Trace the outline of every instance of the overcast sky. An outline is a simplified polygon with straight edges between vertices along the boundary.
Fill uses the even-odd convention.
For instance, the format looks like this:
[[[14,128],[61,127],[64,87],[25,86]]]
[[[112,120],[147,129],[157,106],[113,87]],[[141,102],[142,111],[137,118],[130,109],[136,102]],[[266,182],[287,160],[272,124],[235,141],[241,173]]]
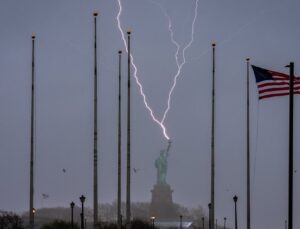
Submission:
[[[98,23],[99,113],[99,203],[113,202],[117,195],[117,88],[118,84],[117,51],[125,49],[117,25],[116,17],[119,9],[117,0],[66,0],[62,1],[54,0],[1,0],[0,5],[0,170],[0,209],[20,212],[27,210],[29,203],[30,95],[31,71],[31,33],[36,32],[36,142],[35,165],[35,207],[69,206],[70,201],[80,202],[78,198],[82,193],[87,196],[86,205],[92,207],[93,113],[93,10],[99,11]],[[277,71],[287,72],[284,66],[291,61],[295,61],[295,73],[299,75],[300,68],[298,62],[300,58],[299,42],[300,38],[299,21],[300,2],[296,0],[254,0],[250,1],[232,0],[199,0],[193,44],[186,52],[186,61],[172,97],[171,108],[165,122],[168,133],[172,140],[167,181],[172,186],[174,202],[190,207],[203,206],[205,210],[210,200],[211,66],[211,43],[216,41],[216,198],[216,219],[228,218],[228,225],[233,225],[233,196],[238,194],[239,224],[244,228],[246,224],[246,71],[245,57],[250,57],[252,64]],[[172,20],[175,38],[180,45],[186,45],[190,40],[196,0],[122,0],[123,10],[120,18],[124,30],[132,30],[132,50],[139,73],[139,77],[150,105],[157,117],[161,119],[166,107],[167,97],[177,68],[174,56],[177,48],[171,42],[167,19],[158,5],[152,2],[160,3]],[[288,97],[274,98],[258,102],[254,77],[251,70],[250,88],[251,110],[251,148],[252,224],[255,229],[283,228],[288,208]],[[155,159],[167,144],[158,125],[154,123],[144,105],[137,84],[132,82],[132,166],[140,170],[132,175],[132,201],[150,201],[152,189],[156,179]],[[300,98],[296,97],[295,101],[294,210],[296,216],[300,210],[300,188],[299,177],[300,155],[299,130]],[[124,54],[122,72],[124,77],[122,84],[124,102],[122,116],[124,125],[126,118],[126,59]],[[125,176],[125,144],[123,144],[123,169]],[[300,218],[295,216],[295,229],[300,227]],[[42,200],[42,193],[49,194],[49,199]],[[125,185],[123,185],[123,197],[125,197]],[[124,132],[123,143],[127,140]]]

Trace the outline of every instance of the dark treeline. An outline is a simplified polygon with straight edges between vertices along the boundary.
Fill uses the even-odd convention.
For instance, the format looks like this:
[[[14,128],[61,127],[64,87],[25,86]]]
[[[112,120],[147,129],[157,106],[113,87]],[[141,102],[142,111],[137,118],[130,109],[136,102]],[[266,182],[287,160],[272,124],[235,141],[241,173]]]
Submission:
[[[14,213],[10,212],[0,211],[0,228],[3,229],[25,229],[23,219],[18,215]]]
[[[55,208],[45,208],[37,209],[35,215],[35,224],[37,229],[58,228],[67,228],[71,220],[71,211],[70,207],[57,207]],[[183,217],[183,221],[189,221],[193,222],[193,228],[202,228],[203,216],[206,226],[208,222],[208,218],[204,210],[200,205],[196,208],[189,208],[175,203],[176,212],[178,212],[178,220],[181,214]],[[146,202],[137,202],[132,204],[132,214],[134,225],[138,228],[144,228],[146,229],[151,227],[149,211],[150,203]],[[117,203],[116,202],[103,204],[99,205],[99,217],[101,225],[101,228],[106,229],[104,228],[111,229],[116,228],[117,210]],[[13,213],[8,213],[4,215],[9,217],[5,222],[9,220],[15,222],[19,227],[14,226],[10,227],[3,227],[6,228],[23,229],[28,223],[28,213],[25,213],[20,216]],[[85,216],[87,228],[92,228],[93,216],[92,208],[87,207],[85,210]],[[80,225],[80,216],[81,210],[80,206],[74,206],[74,221],[76,225]],[[125,221],[125,203],[122,203],[122,210],[123,218]]]

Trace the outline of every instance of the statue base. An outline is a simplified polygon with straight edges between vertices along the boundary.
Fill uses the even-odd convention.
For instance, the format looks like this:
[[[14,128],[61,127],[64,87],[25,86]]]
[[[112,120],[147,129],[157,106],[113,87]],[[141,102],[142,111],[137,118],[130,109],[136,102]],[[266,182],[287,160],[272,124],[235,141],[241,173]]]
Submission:
[[[171,190],[170,185],[166,184],[156,184],[151,192],[152,192],[152,196],[149,213],[150,213],[150,217],[154,217],[159,220],[174,219],[178,218],[178,213],[175,208],[172,197],[173,190]]]

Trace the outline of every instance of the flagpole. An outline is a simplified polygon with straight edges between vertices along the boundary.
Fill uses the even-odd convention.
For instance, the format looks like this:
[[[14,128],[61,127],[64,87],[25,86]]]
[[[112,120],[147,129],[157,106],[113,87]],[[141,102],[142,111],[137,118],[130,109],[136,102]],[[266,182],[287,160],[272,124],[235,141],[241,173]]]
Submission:
[[[118,229],[121,229],[121,186],[121,59],[122,51],[118,51],[119,57],[119,70],[118,83],[119,81],[118,90],[118,184],[117,203],[117,215]]]
[[[251,221],[251,217],[250,219],[251,213],[251,205],[250,197],[251,199],[250,192],[250,151],[250,125],[249,108],[250,104],[249,97],[249,78],[250,58],[248,58],[246,59],[247,65],[247,229],[250,229],[251,225],[250,223]]]
[[[127,177],[126,196],[126,229],[130,229],[131,227],[131,153],[130,149],[131,145],[130,146],[131,140],[130,125],[130,110],[131,106],[130,89],[130,72],[131,62],[130,43],[130,38],[131,32],[129,31],[127,32],[128,38],[128,85],[127,104]]]
[[[289,82],[290,86],[289,91],[289,175],[288,204],[288,229],[293,229],[293,139],[293,134],[294,104],[294,62],[289,62],[291,63],[285,67],[289,67],[290,71],[290,75]]]
[[[93,215],[94,223],[94,229],[98,229],[98,163],[98,149],[97,145],[98,137],[98,122],[97,118],[98,112],[97,102],[98,98],[97,94],[98,90],[97,85],[97,18],[98,14],[99,13],[95,12],[93,13],[94,19],[94,162],[94,168],[93,175],[94,179],[93,192],[94,201],[93,202],[94,212],[93,210],[94,216]]]
[[[35,85],[34,87],[35,79],[35,61],[34,63],[35,57],[35,34],[32,34],[32,74],[31,99],[31,125],[30,132],[31,130],[30,141],[30,188],[29,209],[29,229],[34,229],[34,201],[34,123],[35,97]]]
[[[213,61],[212,59],[213,64],[212,69],[212,115],[211,144],[211,203],[210,201],[211,205],[210,224],[210,228],[214,228],[215,207],[215,160],[215,146],[214,142],[215,128],[215,48],[216,44],[214,42],[212,45],[213,57]]]

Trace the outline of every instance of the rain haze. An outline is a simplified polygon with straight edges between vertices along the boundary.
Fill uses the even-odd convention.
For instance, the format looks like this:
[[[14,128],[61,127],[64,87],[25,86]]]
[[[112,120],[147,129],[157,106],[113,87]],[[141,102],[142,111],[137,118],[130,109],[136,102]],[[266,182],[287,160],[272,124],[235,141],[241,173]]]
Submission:
[[[31,48],[31,33],[36,32],[36,117],[34,197],[35,208],[66,206],[72,201],[79,202],[78,198],[82,193],[87,197],[86,206],[93,207],[93,12],[98,10],[98,31],[99,141],[99,203],[111,203],[117,199],[117,137],[118,85],[118,50],[122,50],[122,129],[122,197],[125,201],[126,149],[126,131],[127,59],[125,48],[117,22],[119,7],[117,0],[66,0],[62,1],[54,0],[0,0],[0,102],[1,106],[0,117],[0,210],[22,212],[28,210],[29,198]],[[167,132],[172,142],[168,163],[167,181],[173,190],[173,201],[188,207],[202,206],[207,212],[207,205],[210,201],[211,116],[212,60],[211,43],[216,42],[216,100],[215,147],[216,169],[215,218],[221,220],[227,216],[229,226],[234,227],[233,195],[238,195],[239,226],[245,228],[246,220],[246,58],[251,57],[251,64],[276,71],[288,73],[288,69],[284,67],[291,61],[295,61],[295,74],[300,76],[299,21],[300,2],[295,0],[254,0],[250,1],[232,0],[199,0],[192,44],[185,52],[186,61],[179,76],[171,98],[170,109],[164,122]],[[161,120],[167,107],[168,94],[177,71],[176,58],[176,46],[172,42],[166,12],[171,19],[174,38],[181,47],[178,60],[182,61],[182,48],[190,42],[196,4],[196,0],[122,0],[121,25],[124,32],[131,30],[131,50],[147,100],[156,117]],[[288,212],[288,95],[259,101],[253,70],[250,74],[251,195],[252,215],[252,225],[254,229],[283,228]],[[132,201],[150,201],[152,188],[156,181],[156,170],[154,163],[161,149],[166,148],[167,141],[159,125],[153,121],[145,106],[138,86],[132,77],[132,140],[132,167],[138,170],[132,174]],[[300,170],[300,144],[297,140],[300,135],[300,97],[295,95],[294,150],[294,216],[298,216],[300,209]],[[300,227],[300,217],[294,217],[294,229]],[[43,200],[42,193],[48,194],[49,198]]]

